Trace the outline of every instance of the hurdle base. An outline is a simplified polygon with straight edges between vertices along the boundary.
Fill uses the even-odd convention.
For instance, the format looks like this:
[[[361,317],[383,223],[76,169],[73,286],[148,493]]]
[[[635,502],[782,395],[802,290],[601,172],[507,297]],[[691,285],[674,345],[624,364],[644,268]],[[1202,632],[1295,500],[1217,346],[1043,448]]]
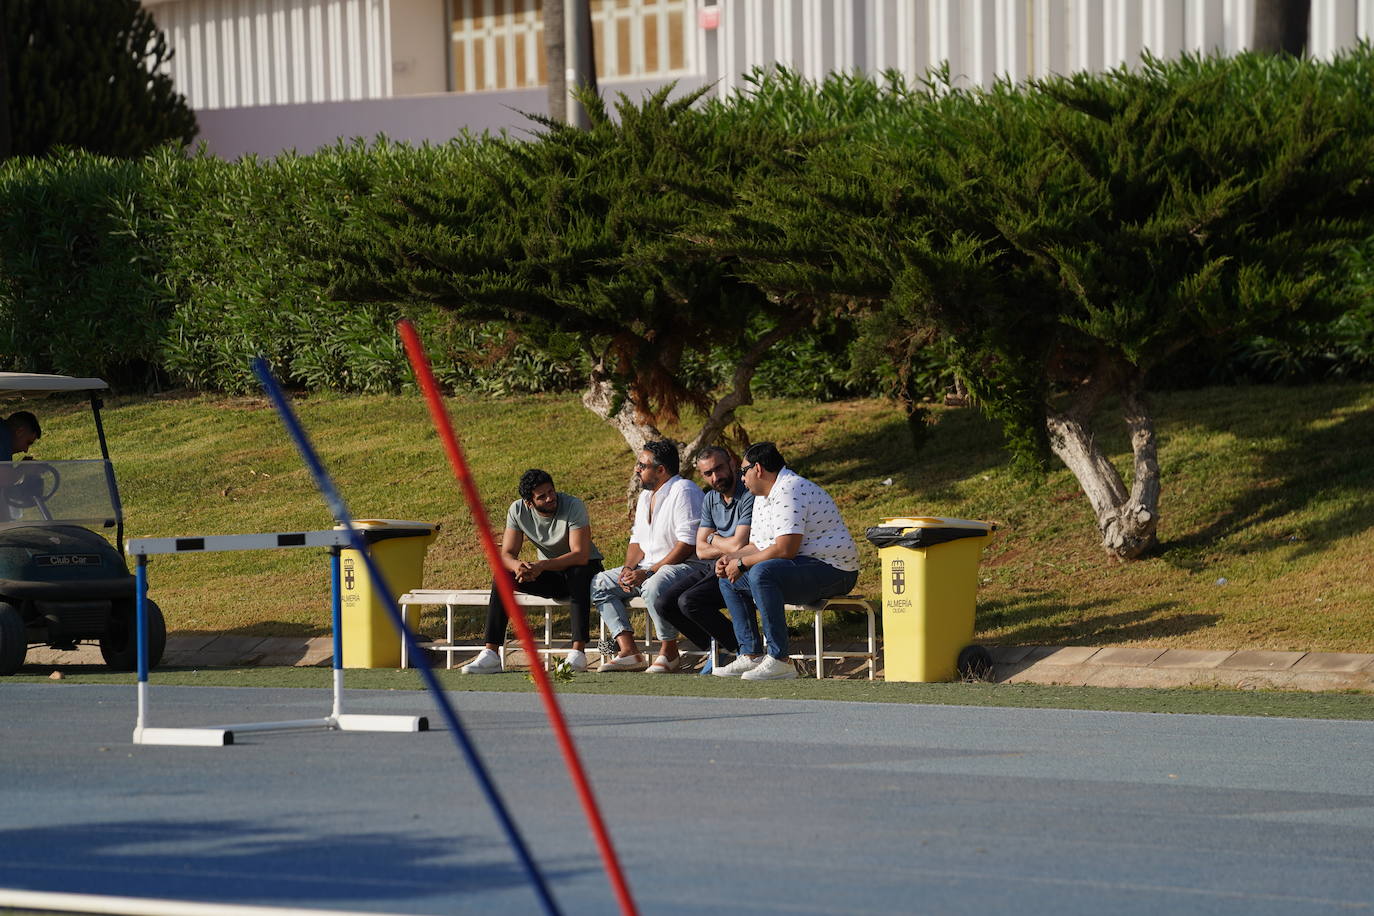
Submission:
[[[427,717],[420,716],[351,714],[340,714],[334,717],[335,726],[338,730],[349,731],[392,732],[421,732],[430,730]]]
[[[219,728],[163,728],[136,728],[133,734],[133,743],[144,745],[184,746],[224,746],[233,744],[233,730]]]
[[[330,729],[335,727],[333,717],[324,718],[231,724],[216,726],[216,728],[232,732],[255,732],[278,731],[320,728]]]
[[[353,714],[342,714],[325,718],[271,722],[245,723],[204,728],[136,728],[133,734],[133,744],[175,746],[225,746],[233,744],[235,731],[245,733],[319,728],[346,731],[375,732],[421,732],[429,730],[428,717],[419,716]]]

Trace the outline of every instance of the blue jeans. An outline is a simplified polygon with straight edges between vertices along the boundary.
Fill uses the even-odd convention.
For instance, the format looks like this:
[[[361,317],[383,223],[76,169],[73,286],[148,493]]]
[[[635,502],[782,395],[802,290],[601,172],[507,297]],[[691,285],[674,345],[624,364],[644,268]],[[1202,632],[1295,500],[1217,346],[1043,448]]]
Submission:
[[[626,632],[633,633],[625,603],[633,597],[642,596],[659,638],[665,640],[677,639],[680,633],[671,623],[662,619],[656,609],[658,593],[680,578],[691,573],[695,567],[692,563],[681,563],[662,567],[650,576],[641,587],[626,590],[619,585],[620,567],[597,574],[592,580],[591,599],[595,605],[612,638]]]
[[[745,573],[734,582],[719,578],[720,589],[740,645],[740,654],[759,655],[758,630],[754,621],[756,607],[759,612],[769,655],[785,661],[790,653],[785,611],[785,604],[807,604],[850,592],[857,582],[858,572],[840,570],[812,557],[800,555],[790,559],[769,559],[747,567]]]

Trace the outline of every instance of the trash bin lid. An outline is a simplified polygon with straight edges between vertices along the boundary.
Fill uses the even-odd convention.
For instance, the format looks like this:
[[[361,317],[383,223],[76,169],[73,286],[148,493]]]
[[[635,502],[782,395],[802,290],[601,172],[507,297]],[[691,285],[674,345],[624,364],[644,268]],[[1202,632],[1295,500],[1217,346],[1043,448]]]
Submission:
[[[891,517],[882,519],[883,526],[898,526],[912,528],[944,528],[949,527],[977,529],[984,533],[990,532],[994,527],[991,523],[975,520],[941,517]]]
[[[353,519],[353,525],[362,528],[421,528],[432,530],[438,527],[438,523],[432,523],[409,520],[385,519]],[[342,524],[335,527],[341,528]]]
[[[883,519],[884,525],[867,529],[866,538],[878,548],[894,546],[910,548],[923,548],[964,538],[988,536],[995,526],[987,522],[973,520],[939,517],[894,517]]]
[[[353,524],[367,543],[374,543],[378,541],[394,538],[414,537],[430,535],[439,530],[440,524],[415,521],[390,519],[354,519]],[[340,530],[345,527],[341,524],[336,524],[333,529]]]

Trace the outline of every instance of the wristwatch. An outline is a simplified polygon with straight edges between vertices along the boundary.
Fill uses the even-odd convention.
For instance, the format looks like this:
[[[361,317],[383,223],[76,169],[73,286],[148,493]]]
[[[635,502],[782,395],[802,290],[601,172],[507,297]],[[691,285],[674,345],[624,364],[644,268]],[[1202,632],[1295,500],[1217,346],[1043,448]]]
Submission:
[[[741,573],[747,568],[745,563],[743,557],[737,557],[736,559],[739,566]]]
[[[713,540],[716,535],[716,531],[708,534],[706,538],[706,542],[708,545],[712,544]]]

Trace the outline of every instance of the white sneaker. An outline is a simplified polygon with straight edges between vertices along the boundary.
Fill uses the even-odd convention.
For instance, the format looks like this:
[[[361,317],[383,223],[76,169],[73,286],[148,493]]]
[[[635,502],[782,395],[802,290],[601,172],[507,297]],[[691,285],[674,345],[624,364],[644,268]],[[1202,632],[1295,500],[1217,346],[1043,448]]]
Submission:
[[[501,673],[503,669],[499,654],[494,650],[485,647],[474,660],[460,669],[463,674],[490,674]]]
[[[571,650],[566,657],[565,664],[574,672],[580,673],[586,671],[588,667],[588,661],[585,652],[578,650]]]
[[[733,661],[726,665],[716,666],[712,671],[713,676],[726,677],[740,677],[760,664],[760,660],[741,654]]]
[[[749,680],[761,680],[792,679],[797,677],[796,667],[789,661],[781,660],[771,656],[765,656],[760,663],[741,675],[742,679]]]

